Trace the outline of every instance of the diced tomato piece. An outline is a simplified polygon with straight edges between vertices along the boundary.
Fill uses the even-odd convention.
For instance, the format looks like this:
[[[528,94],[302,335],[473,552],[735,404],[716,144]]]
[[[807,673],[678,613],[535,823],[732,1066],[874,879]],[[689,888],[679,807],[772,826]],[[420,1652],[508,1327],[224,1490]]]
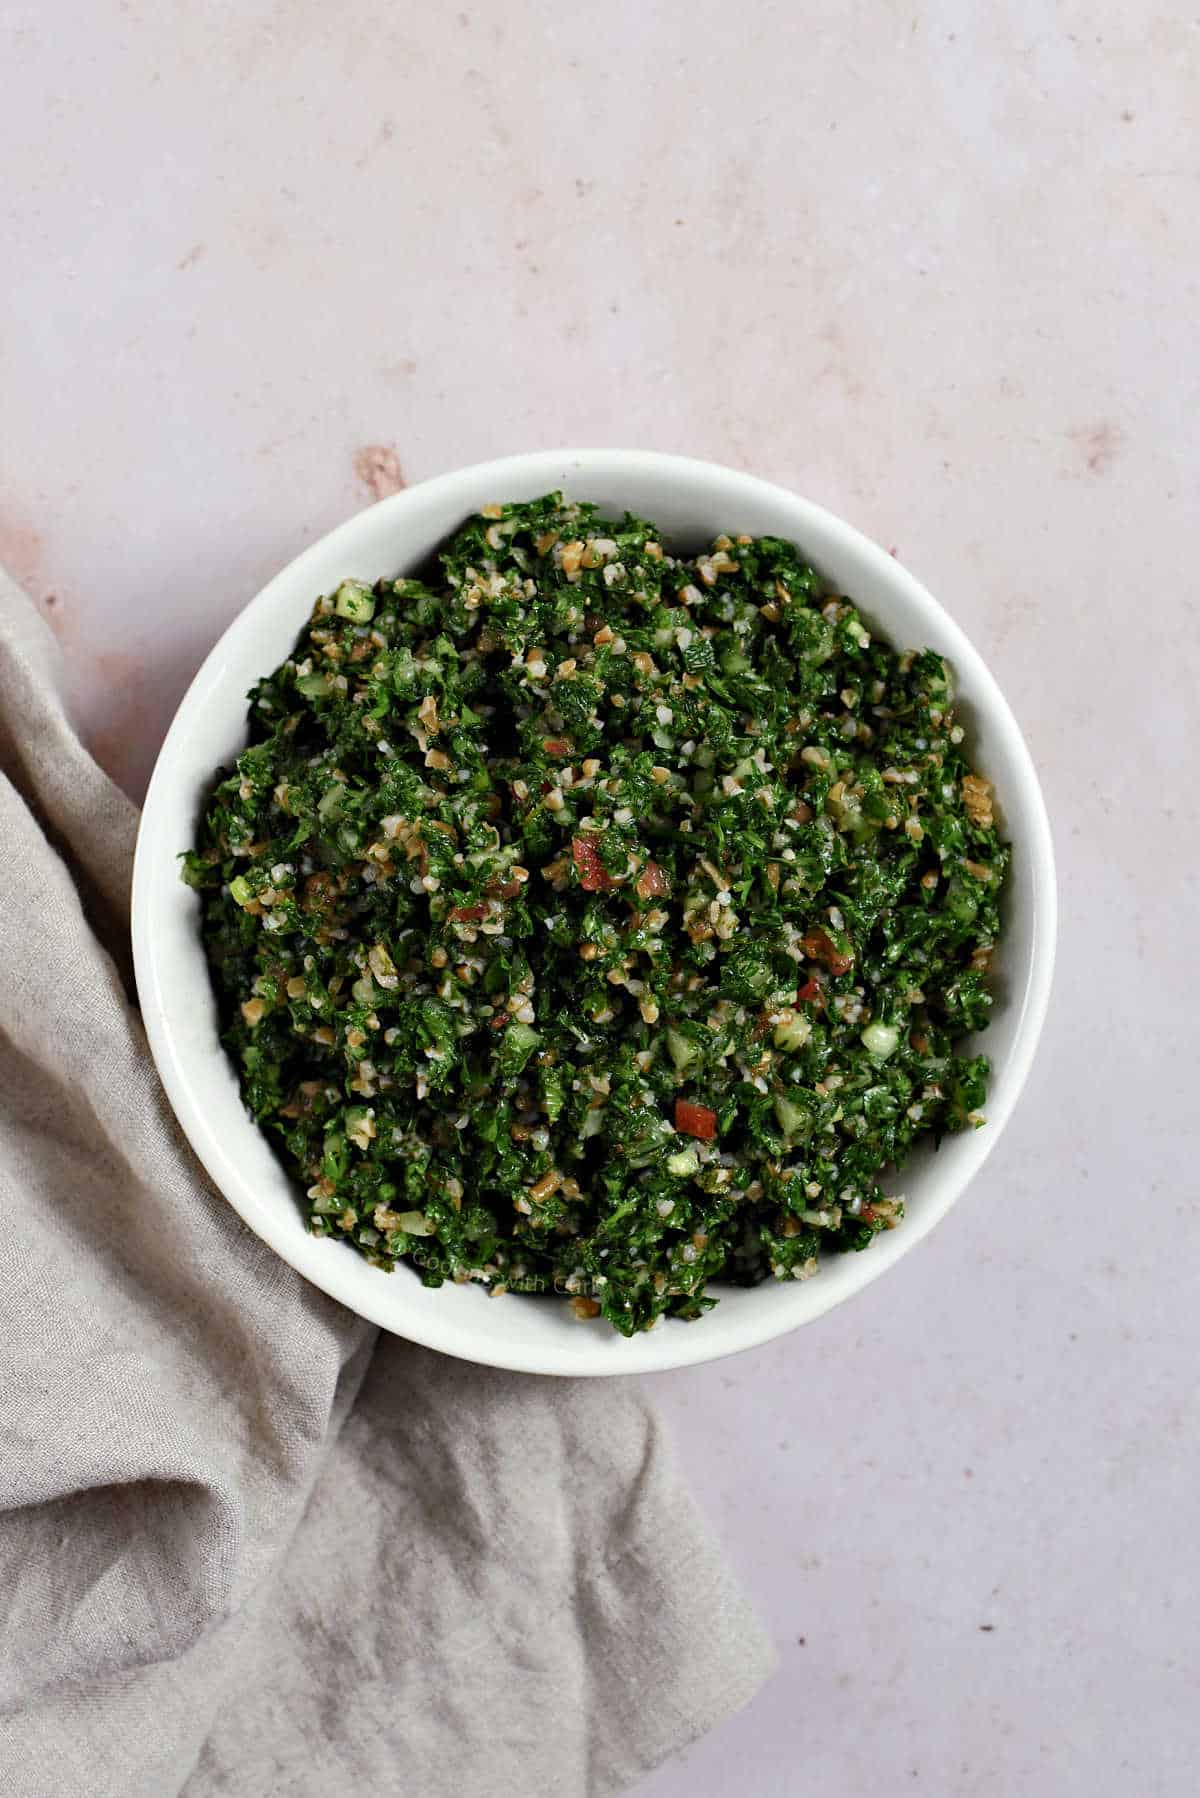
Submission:
[[[677,1131],[704,1141],[712,1140],[716,1136],[717,1115],[712,1109],[677,1097],[675,1104],[674,1122]]]
[[[521,889],[521,881],[511,880],[502,884],[494,882],[489,884],[487,890],[490,895],[507,900],[516,897]]]
[[[797,1003],[813,1003],[823,1005],[823,992],[819,982],[811,975],[797,991],[796,998]]]
[[[853,956],[838,949],[825,931],[818,928],[809,931],[801,941],[801,945],[806,955],[825,964],[834,975],[839,975],[848,971],[853,964]]]
[[[481,904],[471,906],[454,908],[448,915],[449,921],[456,922],[480,922],[488,916],[488,906]]]
[[[652,859],[646,862],[636,884],[636,892],[642,899],[667,896],[670,891],[670,883],[665,871]]]
[[[588,891],[610,891],[619,884],[605,869],[600,858],[598,844],[594,837],[582,836],[573,838],[572,853],[581,888]]]
[[[568,740],[557,738],[548,738],[543,740],[543,749],[546,754],[558,758],[564,758],[572,754],[572,745]]]

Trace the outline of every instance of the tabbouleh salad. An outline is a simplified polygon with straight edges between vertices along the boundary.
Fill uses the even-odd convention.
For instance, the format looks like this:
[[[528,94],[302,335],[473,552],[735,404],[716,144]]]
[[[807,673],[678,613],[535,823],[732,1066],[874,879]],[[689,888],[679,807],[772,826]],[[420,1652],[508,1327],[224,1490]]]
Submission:
[[[427,1283],[482,1281],[492,1293],[564,1293],[579,1317],[602,1315],[627,1336],[669,1315],[693,1320],[717,1301],[709,1284],[808,1278],[827,1253],[862,1249],[903,1215],[879,1182],[919,1138],[979,1125],[989,1063],[954,1046],[985,1023],[1008,849],[998,834],[989,784],[971,769],[944,659],[930,651],[898,653],[782,539],[721,536],[699,557],[676,558],[646,520],[611,520],[556,493],[529,503],[487,506],[456,532],[421,578],[346,582],[318,602],[293,654],[250,693],[250,744],[215,786],[183,874],[199,892],[224,1031],[247,1104],[303,1187],[310,1229],[351,1244],[382,1270],[407,1260]]]

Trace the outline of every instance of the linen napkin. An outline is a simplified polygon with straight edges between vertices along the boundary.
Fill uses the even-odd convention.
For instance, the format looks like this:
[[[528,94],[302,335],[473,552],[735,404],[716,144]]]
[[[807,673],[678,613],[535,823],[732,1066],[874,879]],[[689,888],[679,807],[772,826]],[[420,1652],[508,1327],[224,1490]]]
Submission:
[[[9,1798],[141,1798],[355,1794],[561,1797],[616,1792],[747,1700],[771,1670],[772,1651],[681,1485],[653,1413],[636,1383],[558,1381],[477,1369],[374,1331],[303,1281],[250,1233],[205,1179],[172,1119],[148,1054],[130,984],[127,902],[137,811],[92,762],[69,726],[56,687],[57,646],[35,608],[0,574],[0,1615],[0,1790]]]

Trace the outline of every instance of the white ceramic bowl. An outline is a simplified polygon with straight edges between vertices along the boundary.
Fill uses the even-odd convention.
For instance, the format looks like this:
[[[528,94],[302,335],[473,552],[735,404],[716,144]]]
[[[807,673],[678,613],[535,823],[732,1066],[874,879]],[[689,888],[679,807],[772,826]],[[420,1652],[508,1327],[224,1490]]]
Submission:
[[[254,1231],[317,1286],[382,1327],[446,1353],[505,1368],[566,1375],[643,1372],[705,1361],[758,1345],[817,1317],[886,1272],[945,1216],[997,1143],[1029,1072],[1048,1001],[1054,952],[1056,899],[1051,837],[1037,777],[1017,724],[988,669],[954,622],[915,579],[888,554],[830,513],[774,485],[718,466],[653,453],[604,450],[524,454],[440,476],[372,506],[308,549],[264,588],[228,629],[195,676],[164,742],[146,799],[133,876],[133,941],[138,986],[147,1033],[167,1094],[192,1145],[216,1184]],[[524,500],[557,488],[619,514],[627,508],[656,522],[671,545],[695,551],[720,531],[778,535],[798,542],[807,557],[898,646],[933,646],[952,662],[977,764],[993,781],[1013,851],[998,1001],[983,1042],[994,1063],[985,1127],[918,1152],[903,1168],[906,1219],[862,1253],[830,1257],[812,1281],[722,1289],[718,1306],[696,1324],[670,1320],[628,1342],[601,1320],[578,1323],[563,1302],[511,1295],[494,1302],[476,1285],[426,1290],[406,1267],[385,1275],[343,1244],[308,1235],[291,1182],[241,1103],[234,1071],[219,1045],[216,1012],[200,937],[198,899],[179,879],[177,855],[188,843],[212,773],[245,744],[247,689],[288,655],[316,597],[349,575],[367,581],[412,570],[470,513],[488,502]]]

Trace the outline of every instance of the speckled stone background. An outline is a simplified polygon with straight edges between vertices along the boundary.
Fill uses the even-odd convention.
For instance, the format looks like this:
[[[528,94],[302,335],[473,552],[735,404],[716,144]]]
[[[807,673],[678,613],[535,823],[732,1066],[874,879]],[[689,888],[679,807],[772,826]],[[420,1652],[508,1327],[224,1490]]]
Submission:
[[[1196,614],[1200,49],[1195,21],[1155,4],[842,5],[696,0],[465,0],[464,10],[380,0],[141,4],[136,0],[11,0],[3,12],[0,556],[27,581],[64,643],[80,722],[99,759],[136,794],[183,688],[218,632],[270,574],[325,528],[398,483],[513,449],[560,443],[653,445],[722,460],[797,487],[896,549],[958,616],[999,673],[1041,768],[1061,856],[1063,918],[1057,995],[1031,1090],[983,1179],[936,1236],[889,1279],[803,1333],[737,1360],[657,1380],[700,1493],[780,1641],[783,1671],[746,1711],[645,1783],[643,1796],[1157,1798],[1196,1790],[1200,1719],[1196,1672],[1198,1444],[1197,908],[1200,633]]]

